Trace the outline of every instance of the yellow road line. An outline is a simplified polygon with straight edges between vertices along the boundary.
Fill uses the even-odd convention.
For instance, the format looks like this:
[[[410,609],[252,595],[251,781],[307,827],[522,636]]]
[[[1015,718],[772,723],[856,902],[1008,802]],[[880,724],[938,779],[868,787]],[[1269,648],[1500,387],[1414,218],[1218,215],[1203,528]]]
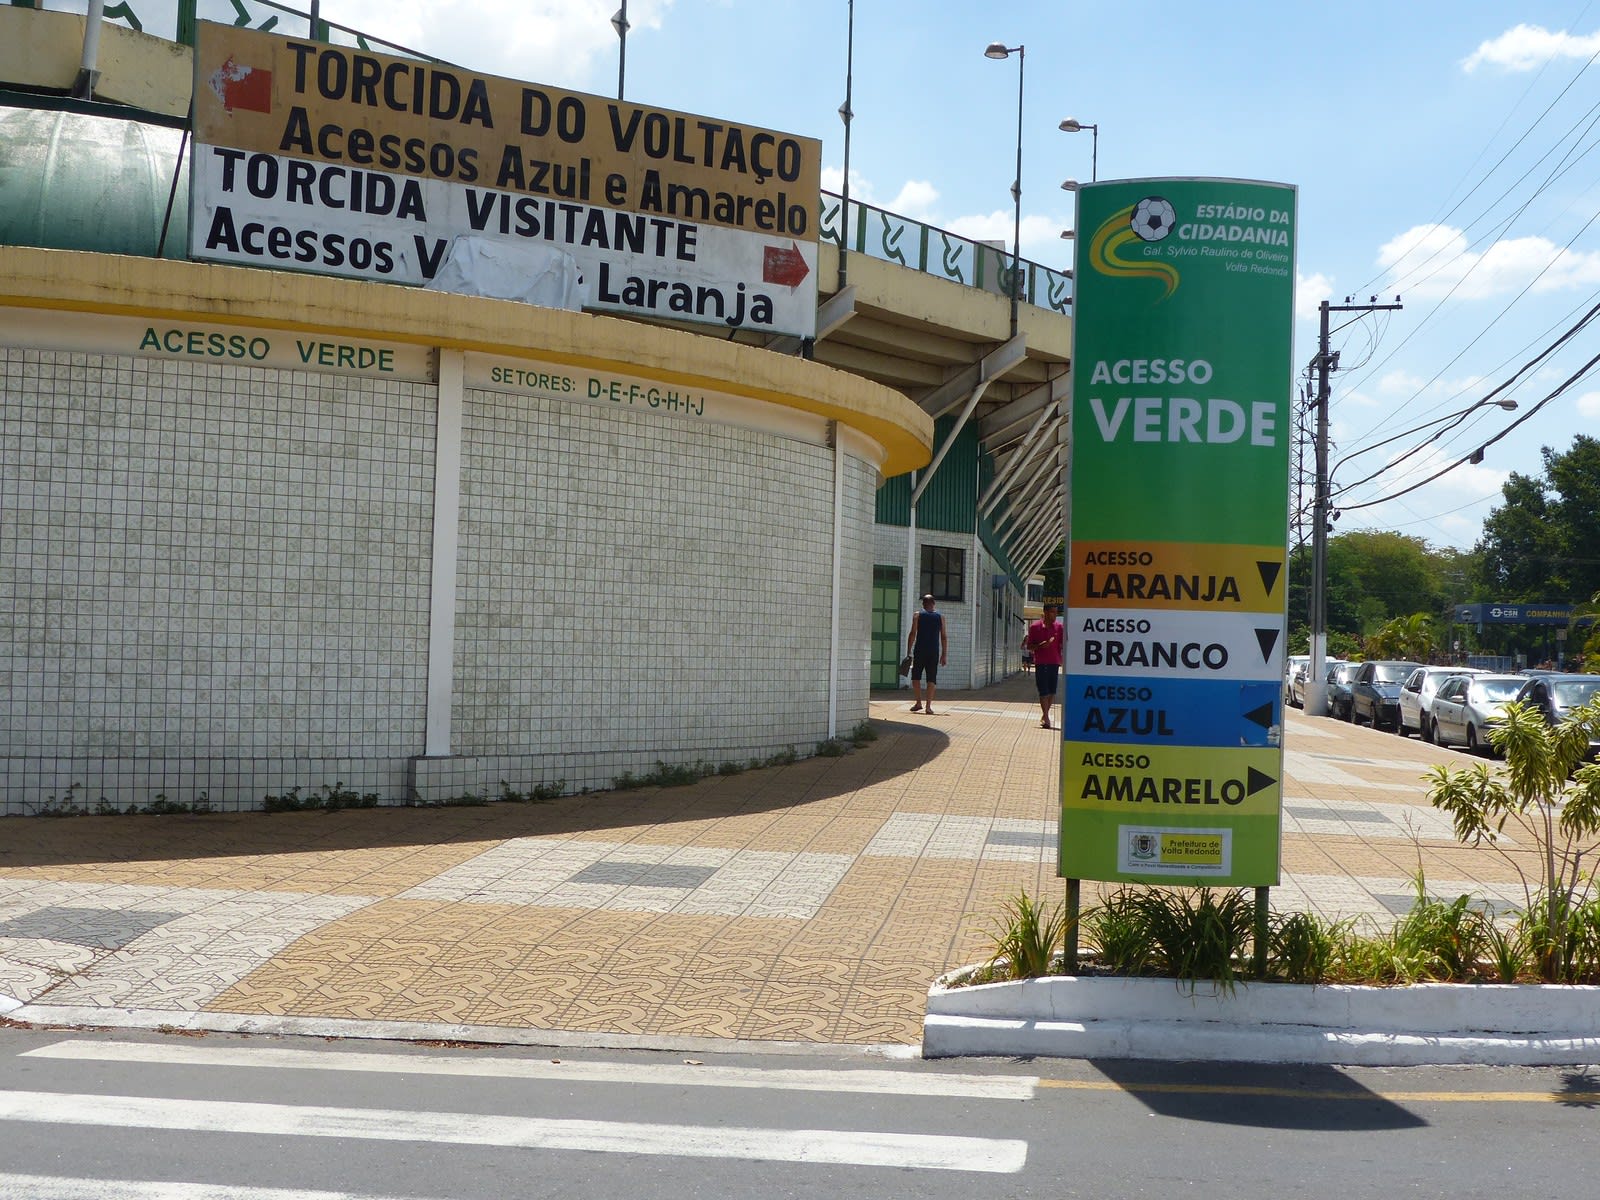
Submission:
[[[1235,1085],[1212,1085],[1169,1083],[1121,1083],[1097,1080],[1082,1081],[1040,1079],[1038,1087],[1068,1090],[1174,1094],[1249,1096],[1338,1101],[1383,1101],[1397,1103],[1499,1103],[1544,1102],[1586,1104],[1600,1106],[1600,1090],[1577,1090],[1569,1092],[1537,1092],[1503,1091],[1489,1092],[1337,1090]]]

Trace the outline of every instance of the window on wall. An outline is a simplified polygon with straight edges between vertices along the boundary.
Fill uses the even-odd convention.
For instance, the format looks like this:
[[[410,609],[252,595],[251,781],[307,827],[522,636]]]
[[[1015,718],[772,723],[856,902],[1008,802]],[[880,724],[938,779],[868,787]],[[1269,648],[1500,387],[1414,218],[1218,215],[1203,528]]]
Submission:
[[[924,545],[921,550],[921,594],[932,594],[938,601],[964,601],[965,559],[965,549]]]

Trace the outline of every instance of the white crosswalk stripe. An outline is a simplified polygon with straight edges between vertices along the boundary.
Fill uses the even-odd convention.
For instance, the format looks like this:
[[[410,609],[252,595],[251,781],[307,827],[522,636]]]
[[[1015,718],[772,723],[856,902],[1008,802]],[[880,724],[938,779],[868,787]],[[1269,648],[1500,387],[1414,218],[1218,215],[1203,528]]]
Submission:
[[[0,1172],[0,1196],[22,1200],[403,1200],[407,1198],[362,1193],[245,1187],[177,1181],[149,1181],[118,1179],[90,1179]]]
[[[16,1053],[14,1063],[37,1063],[26,1087],[0,1088],[0,1144],[27,1131],[34,1143],[52,1127],[131,1131],[317,1139],[305,1145],[423,1143],[440,1148],[559,1151],[758,1163],[1015,1175],[1027,1166],[1028,1142],[1020,1138],[966,1136],[970,1125],[929,1132],[855,1127],[862,1112],[882,1113],[883,1099],[915,1105],[907,1113],[928,1113],[927,1104],[1028,1101],[1038,1093],[1038,1076],[875,1068],[755,1068],[693,1061],[585,1061],[510,1055],[302,1048],[269,1041],[194,1042],[68,1038]],[[0,1177],[0,1197],[47,1200],[406,1200],[386,1173],[338,1179],[339,1184],[368,1184],[368,1191],[324,1191],[188,1181],[82,1178],[47,1173],[60,1159],[8,1162]],[[602,1106],[600,1116],[644,1116],[646,1120],[594,1119],[595,1105],[618,1095],[637,1096],[641,1084],[669,1098],[682,1089],[708,1090],[692,1108],[706,1123],[677,1122],[683,1104],[642,1101],[628,1110]],[[498,1085],[499,1111],[474,1111],[475,1080]],[[591,1089],[588,1114],[570,1107],[579,1089]],[[842,1119],[839,1105],[852,1095],[858,1120]],[[716,1099],[714,1089],[743,1090],[744,1100]],[[538,1112],[553,1099],[567,1107],[554,1117]],[[45,1069],[59,1091],[32,1086]],[[284,1182],[258,1173],[252,1185]],[[433,1109],[417,1103],[433,1096]]]
[[[854,1131],[679,1125],[382,1109],[353,1108],[12,1090],[0,1092],[0,1120],[198,1132],[341,1138],[747,1160],[1003,1173],[1019,1172],[1025,1162],[1027,1143],[1015,1140]]]
[[[1013,1100],[1031,1100],[1037,1089],[1037,1076],[985,1076],[868,1069],[822,1070],[775,1069],[761,1070],[704,1065],[650,1064],[539,1060],[497,1057],[448,1057],[356,1051],[306,1051],[268,1046],[159,1044],[132,1042],[64,1041],[25,1052],[19,1057],[85,1061],[451,1076],[729,1088]]]

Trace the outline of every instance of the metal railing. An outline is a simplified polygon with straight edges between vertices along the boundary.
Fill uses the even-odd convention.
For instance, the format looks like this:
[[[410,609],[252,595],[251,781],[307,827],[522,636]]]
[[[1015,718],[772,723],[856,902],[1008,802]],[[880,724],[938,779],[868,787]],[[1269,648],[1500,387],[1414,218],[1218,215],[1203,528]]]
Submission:
[[[854,253],[904,266],[935,277],[1009,297],[1016,287],[1018,300],[1063,314],[1070,310],[1073,282],[1068,274],[1025,259],[1017,263],[1006,249],[971,239],[865,203],[851,201],[848,223],[843,218],[843,196],[824,191],[820,196],[819,238]],[[269,0],[120,0],[105,7],[104,17],[139,31],[194,46],[197,21],[203,19],[263,31],[292,32],[279,26],[281,17],[291,18],[316,40],[436,62],[443,60],[320,17],[320,3],[309,12]],[[8,0],[12,6],[78,12],[84,6],[58,0]]]
[[[984,242],[975,241],[871,205],[851,200],[848,224],[842,220],[843,196],[823,191],[819,232],[820,238],[855,253],[905,266],[937,277],[1009,297],[1013,286],[1020,286],[1018,300],[1061,313],[1069,311],[1072,300],[1072,280],[1066,272],[1053,270],[1028,260],[1021,260],[1020,270],[1013,270],[1014,257],[1007,251]]]
[[[309,12],[269,0],[120,0],[105,5],[104,20],[120,23],[134,30],[193,46],[198,20],[208,20],[237,27],[291,34],[299,32],[316,40],[434,62],[445,62],[435,57],[321,17],[319,3]],[[72,4],[63,0],[8,0],[11,6],[82,14],[85,6],[82,0]],[[280,18],[293,18],[294,26],[280,28]]]

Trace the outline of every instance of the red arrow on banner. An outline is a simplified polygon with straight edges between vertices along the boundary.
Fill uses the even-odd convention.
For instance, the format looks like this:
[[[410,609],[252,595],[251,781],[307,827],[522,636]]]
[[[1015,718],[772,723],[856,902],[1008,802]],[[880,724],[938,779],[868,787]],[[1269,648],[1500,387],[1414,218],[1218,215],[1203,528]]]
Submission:
[[[763,282],[790,287],[798,286],[810,272],[798,244],[791,242],[791,248],[768,246],[764,248]]]

